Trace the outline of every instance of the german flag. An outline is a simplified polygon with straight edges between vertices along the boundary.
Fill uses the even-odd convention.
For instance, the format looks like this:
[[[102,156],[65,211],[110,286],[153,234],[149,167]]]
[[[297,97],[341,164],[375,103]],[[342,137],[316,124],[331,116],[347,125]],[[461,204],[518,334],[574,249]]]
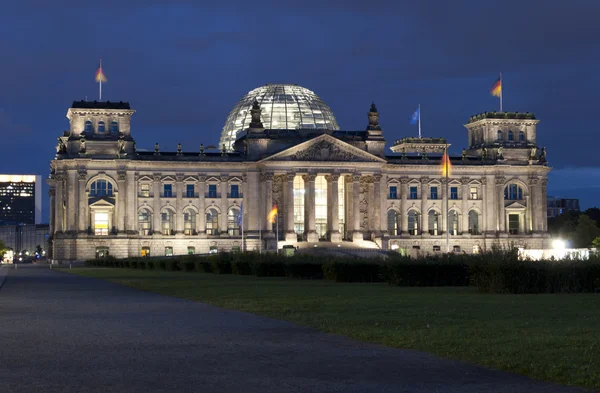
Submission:
[[[498,97],[500,97],[502,92],[502,80],[500,76],[491,89],[490,91],[491,95]]]
[[[275,223],[278,212],[278,210],[277,205],[274,205],[272,209],[269,213],[267,218],[268,222],[273,223]]]
[[[102,83],[103,82],[107,82],[107,79],[104,73],[103,74],[102,63],[100,59],[100,63],[95,76],[96,82]]]
[[[441,161],[441,172],[442,176],[446,177],[450,176],[451,172],[451,162],[446,150],[443,155]]]

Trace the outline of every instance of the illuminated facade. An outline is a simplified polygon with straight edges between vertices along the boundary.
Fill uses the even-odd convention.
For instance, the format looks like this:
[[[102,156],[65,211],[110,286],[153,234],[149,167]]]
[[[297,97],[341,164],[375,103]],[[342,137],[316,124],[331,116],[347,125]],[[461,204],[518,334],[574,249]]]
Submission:
[[[37,224],[41,223],[41,176],[37,175],[0,175],[0,225]]]
[[[394,154],[385,155],[386,143],[375,104],[370,107],[366,129],[361,131],[339,131],[331,113],[331,123],[289,123],[286,128],[268,129],[264,123],[264,110],[256,93],[241,125],[225,127],[225,148],[218,151],[184,151],[180,145],[176,151],[137,151],[130,127],[130,119],[134,112],[127,103],[75,102],[67,112],[71,130],[60,137],[49,177],[53,258],[60,261],[85,259],[108,254],[118,257],[146,255],[170,255],[219,251],[271,249],[288,244],[392,249],[411,253],[462,252],[471,253],[487,250],[494,246],[518,246],[528,250],[547,247],[546,190],[548,168],[545,151],[536,146],[537,119],[530,113],[486,113],[471,117],[467,124],[468,147],[459,156],[451,157],[452,171],[446,178],[440,170],[442,152],[447,145],[445,139],[407,138],[394,142],[390,147]],[[267,215],[274,205],[278,206],[278,224],[267,222]],[[234,139],[230,127],[243,129],[229,150],[227,143]],[[230,116],[227,124],[237,124],[238,118]],[[274,113],[266,115],[275,125]],[[240,112],[239,103],[231,114]]]

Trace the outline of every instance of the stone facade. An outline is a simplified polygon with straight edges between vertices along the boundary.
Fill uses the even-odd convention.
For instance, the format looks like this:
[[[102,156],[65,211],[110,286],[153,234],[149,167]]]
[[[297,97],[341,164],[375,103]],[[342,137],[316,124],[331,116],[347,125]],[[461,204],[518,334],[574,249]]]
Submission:
[[[423,152],[406,151],[402,140],[391,148],[403,155],[384,155],[385,142],[374,104],[369,113],[369,125],[365,131],[291,130],[264,130],[260,121],[260,106],[255,105],[251,126],[234,146],[234,151],[189,151],[163,152],[157,144],[154,152],[137,151],[130,129],[130,119],[134,111],[126,104],[75,102],[69,110],[70,131],[60,138],[49,178],[51,215],[50,224],[54,259],[60,261],[94,258],[107,252],[116,257],[214,252],[215,251],[273,249],[277,245],[323,241],[344,246],[353,242],[365,247],[425,252],[480,252],[495,246],[543,249],[547,242],[546,202],[547,167],[545,151],[538,149],[535,141],[537,120],[531,115],[485,114],[469,119],[469,148],[459,157],[451,157],[452,172],[446,177],[440,170],[441,157],[426,149],[426,140],[411,141],[410,146],[424,145]],[[279,208],[276,224],[267,221],[267,215],[276,204]]]

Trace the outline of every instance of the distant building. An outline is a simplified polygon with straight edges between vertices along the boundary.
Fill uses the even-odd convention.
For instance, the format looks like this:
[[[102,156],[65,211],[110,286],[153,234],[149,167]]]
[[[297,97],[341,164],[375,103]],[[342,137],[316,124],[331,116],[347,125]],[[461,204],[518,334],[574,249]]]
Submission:
[[[569,198],[561,198],[549,196],[547,199],[547,210],[548,218],[551,218],[559,216],[564,213],[569,212],[580,212],[579,199]]]
[[[0,226],[0,240],[4,243],[6,247],[12,249],[17,256],[20,252],[26,250],[32,255],[34,256],[37,246],[40,246],[44,253],[48,251],[49,224],[39,224],[37,225],[6,225]]]
[[[41,176],[37,175],[26,175],[4,174],[0,176],[0,225],[35,224],[40,224],[42,216],[41,207]]]

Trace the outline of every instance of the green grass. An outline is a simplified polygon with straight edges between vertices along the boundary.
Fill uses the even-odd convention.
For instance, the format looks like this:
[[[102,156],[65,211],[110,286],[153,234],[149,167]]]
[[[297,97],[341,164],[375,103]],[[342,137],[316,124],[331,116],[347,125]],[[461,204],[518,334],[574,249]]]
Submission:
[[[394,347],[420,350],[489,367],[526,375],[533,378],[600,389],[600,295],[589,294],[557,295],[502,295],[478,293],[471,288],[414,288],[392,287],[385,284],[346,284],[316,281],[193,273],[153,271],[127,269],[79,268],[68,271],[77,274],[105,279],[138,289],[199,301],[223,307],[286,320],[325,331],[344,335],[355,339]]]

